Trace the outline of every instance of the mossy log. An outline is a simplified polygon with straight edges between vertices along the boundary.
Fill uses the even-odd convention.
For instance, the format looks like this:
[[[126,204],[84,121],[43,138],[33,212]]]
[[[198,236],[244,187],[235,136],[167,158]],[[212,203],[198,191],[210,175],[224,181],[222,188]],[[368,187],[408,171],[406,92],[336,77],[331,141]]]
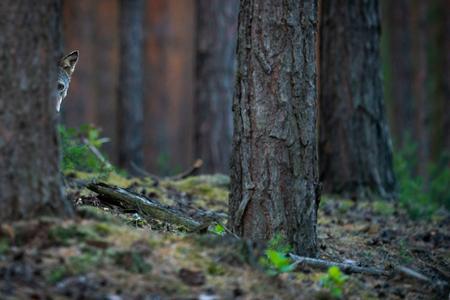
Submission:
[[[196,231],[203,227],[203,224],[170,208],[165,207],[155,200],[147,198],[143,196],[118,187],[112,186],[105,183],[98,183],[95,182],[87,184],[87,188],[99,194],[99,200],[124,208],[136,210],[139,214],[140,212],[145,218],[146,216],[169,223],[183,226],[192,231]]]

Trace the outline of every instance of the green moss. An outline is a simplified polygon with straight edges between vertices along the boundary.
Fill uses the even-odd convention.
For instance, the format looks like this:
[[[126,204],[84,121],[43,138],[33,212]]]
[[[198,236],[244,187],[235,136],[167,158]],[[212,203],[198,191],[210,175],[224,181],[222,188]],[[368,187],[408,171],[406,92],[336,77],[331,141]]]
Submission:
[[[9,251],[10,247],[10,243],[8,239],[4,238],[1,238],[0,241],[0,256],[5,254]]]
[[[165,187],[170,188],[174,188],[180,191],[196,197],[200,199],[205,201],[207,203],[200,203],[211,208],[211,201],[217,202],[226,205],[228,199],[229,193],[228,188],[229,180],[227,176],[221,175],[204,175],[202,176],[195,176],[187,178],[183,180],[177,181],[167,181],[163,183]]]
[[[109,212],[104,210],[100,208],[95,207],[86,205],[82,206],[77,207],[77,211],[80,217],[84,219],[89,219],[96,220],[102,222],[113,223],[117,224],[121,223],[119,218],[116,217]]]
[[[72,225],[64,226],[58,226],[54,227],[49,230],[49,238],[57,242],[62,244],[67,245],[69,244],[69,240],[74,239],[83,239],[87,237],[88,236],[87,232],[85,232],[79,229],[79,227],[74,224],[70,224]]]
[[[395,211],[395,210],[394,206],[390,203],[386,201],[380,200],[373,202],[372,207],[373,207],[373,211],[377,214],[387,216],[392,215]]]
[[[115,264],[122,267],[126,270],[135,273],[144,274],[150,272],[152,268],[151,264],[146,262],[144,257],[139,253],[135,251],[126,251],[120,252],[115,253],[114,258]]]
[[[113,230],[111,227],[111,225],[107,223],[95,223],[93,227],[94,230],[101,236],[106,236],[110,234]]]
[[[93,251],[89,251],[85,252],[81,255],[77,256],[73,256],[69,258],[68,267],[72,274],[79,274],[86,273],[97,268],[102,262],[104,258],[102,251],[95,250]]]
[[[212,275],[213,276],[221,276],[226,274],[225,270],[223,266],[218,264],[214,262],[210,262],[208,265],[207,270],[208,274]]]
[[[339,203],[339,206],[338,211],[341,213],[345,213],[353,207],[354,207],[355,204],[354,201],[347,199],[343,200],[342,199]]]
[[[55,284],[60,281],[69,274],[66,267],[64,266],[57,266],[54,268],[50,269],[48,273],[45,275],[46,281],[50,283],[51,284]]]

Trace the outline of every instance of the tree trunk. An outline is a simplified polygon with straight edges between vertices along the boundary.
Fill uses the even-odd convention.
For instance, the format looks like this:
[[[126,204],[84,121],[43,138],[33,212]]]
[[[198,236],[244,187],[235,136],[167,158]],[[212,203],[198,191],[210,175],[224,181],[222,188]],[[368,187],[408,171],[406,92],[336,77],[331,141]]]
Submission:
[[[233,102],[234,126],[231,177],[230,222],[233,230],[243,237],[258,241],[267,241],[276,234],[283,234],[298,254],[309,256],[315,256],[317,247],[316,227],[318,199],[317,136],[317,60],[316,56],[317,38],[317,0],[241,0],[238,33],[238,65],[235,97]]]
[[[430,153],[431,160],[443,167],[449,167],[449,164],[443,165],[440,160],[444,153],[450,154],[450,134],[448,134],[448,128],[450,128],[450,67],[450,19],[447,12],[450,11],[450,2],[446,0],[436,0],[429,3],[430,9],[428,13],[429,23],[429,40],[424,43],[428,45],[429,69],[428,67],[429,74],[428,79],[431,83],[430,94],[428,98],[432,104],[430,111],[430,122],[429,126],[430,142],[431,146]]]
[[[412,45],[413,58],[412,63],[414,70],[413,85],[414,105],[416,109],[415,114],[414,126],[415,132],[413,139],[417,144],[417,157],[418,161],[417,168],[417,172],[427,183],[428,175],[428,169],[430,161],[430,155],[429,122],[431,102],[427,97],[427,79],[428,75],[427,48],[428,37],[427,22],[428,5],[426,1],[416,0],[412,5],[412,33],[414,37]]]
[[[412,31],[410,30],[411,0],[399,0],[395,1],[387,0],[382,0],[383,16],[383,41],[385,45],[384,51],[386,63],[385,79],[385,90],[387,110],[394,142],[397,147],[402,148],[405,144],[405,138],[410,137],[414,134],[414,119],[415,106],[413,102],[413,81],[412,46],[413,40]]]
[[[235,65],[235,55],[237,24],[238,0],[197,0],[196,88],[195,103],[195,156],[204,160],[203,171],[209,173],[220,172],[229,173],[229,159],[231,151],[232,123],[232,117],[231,108],[233,93]]]
[[[378,1],[323,0],[322,5],[321,42],[321,74],[320,117],[321,121],[320,158],[320,169],[325,191],[355,198],[378,196],[384,198],[391,198],[395,191],[395,180],[393,169],[391,142],[384,111],[379,52],[380,30]]]
[[[133,164],[138,166],[142,166],[144,161],[143,148],[143,41],[143,21],[145,4],[144,0],[121,0],[120,5],[120,65],[119,86],[118,109],[119,141],[119,165],[132,173],[134,172]]]
[[[60,0],[42,0],[38,1],[16,0],[2,0],[0,4],[0,78],[0,221],[27,219],[42,215],[70,216],[73,211],[72,206],[63,196],[59,166],[59,153],[56,126],[56,114],[55,107],[56,99],[57,65],[60,53],[60,27],[61,5]]]

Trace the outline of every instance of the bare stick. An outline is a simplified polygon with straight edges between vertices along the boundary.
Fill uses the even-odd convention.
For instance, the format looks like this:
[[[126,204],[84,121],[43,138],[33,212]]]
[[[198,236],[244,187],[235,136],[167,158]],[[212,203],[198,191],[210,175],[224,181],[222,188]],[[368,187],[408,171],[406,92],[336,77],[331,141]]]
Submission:
[[[138,166],[132,162],[131,165],[134,170],[142,176],[147,177],[149,177],[157,182],[158,182],[162,180],[174,180],[174,181],[183,179],[189,176],[193,175],[202,167],[203,163],[202,159],[197,159],[194,163],[192,167],[185,171],[176,175],[167,177],[160,177],[156,175],[150,173]]]
[[[348,273],[361,273],[373,275],[388,275],[388,273],[382,269],[356,266],[352,264],[335,262],[326,260],[306,257],[298,256],[294,254],[290,253],[289,255],[294,261],[293,265],[306,265],[314,267],[324,268],[328,268],[334,266],[339,267],[343,272]]]
[[[111,169],[112,169],[112,165],[107,161],[97,148],[93,145],[85,138],[82,139],[83,142],[88,148],[97,158],[106,168]]]
[[[144,177],[148,177],[155,181],[155,182],[159,183],[161,180],[161,178],[156,175],[152,174],[148,172],[144,169],[138,166],[133,162],[131,162],[131,167],[138,173],[142,176]]]
[[[294,260],[293,267],[300,264],[307,265],[313,267],[324,268],[328,268],[334,266],[339,267],[343,272],[348,273],[359,273],[372,275],[379,276],[391,276],[395,274],[400,274],[420,281],[429,283],[436,287],[441,289],[447,287],[448,283],[438,280],[434,280],[410,268],[403,266],[394,266],[393,271],[388,271],[380,268],[364,267],[356,266],[352,264],[335,262],[326,260],[306,257],[299,256],[291,253],[288,255]]]
[[[179,174],[173,176],[167,177],[164,179],[173,180],[180,180],[195,174],[203,165],[203,161],[201,159],[197,159],[191,168]]]

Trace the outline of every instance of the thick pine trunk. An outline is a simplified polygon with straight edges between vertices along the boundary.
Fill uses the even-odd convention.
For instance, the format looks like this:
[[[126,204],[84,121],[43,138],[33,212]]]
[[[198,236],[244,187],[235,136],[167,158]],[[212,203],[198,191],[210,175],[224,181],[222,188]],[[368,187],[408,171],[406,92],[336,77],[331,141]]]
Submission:
[[[120,5],[120,65],[119,86],[118,109],[119,145],[119,165],[132,173],[136,170],[133,166],[142,166],[144,161],[143,146],[143,107],[143,21],[145,4],[144,0],[121,0]]]
[[[197,0],[196,88],[195,101],[195,155],[204,161],[203,171],[209,173],[220,172],[229,173],[229,159],[231,151],[232,123],[232,116],[231,107],[233,95],[235,64],[236,34],[237,28],[238,0]]]
[[[317,141],[317,79],[317,0],[242,0],[240,7],[237,56],[238,60],[236,91],[233,104],[234,127],[231,176],[230,221],[233,230],[243,237],[258,241],[267,241],[276,234],[283,234],[301,255],[315,256],[317,246],[316,229],[318,196]]]
[[[391,198],[395,190],[395,180],[393,168],[391,143],[384,110],[382,85],[380,73],[380,59],[379,55],[380,27],[378,1],[323,0],[322,5],[321,34],[321,58],[320,133],[320,171],[325,191],[336,193],[354,198],[378,196],[384,198]]]
[[[38,1],[16,0],[2,0],[0,4],[0,159],[0,221],[27,219],[42,215],[70,216],[73,211],[68,201],[64,200],[59,169],[59,153],[56,126],[56,114],[55,107],[57,63],[60,55],[60,0],[42,0]]]

